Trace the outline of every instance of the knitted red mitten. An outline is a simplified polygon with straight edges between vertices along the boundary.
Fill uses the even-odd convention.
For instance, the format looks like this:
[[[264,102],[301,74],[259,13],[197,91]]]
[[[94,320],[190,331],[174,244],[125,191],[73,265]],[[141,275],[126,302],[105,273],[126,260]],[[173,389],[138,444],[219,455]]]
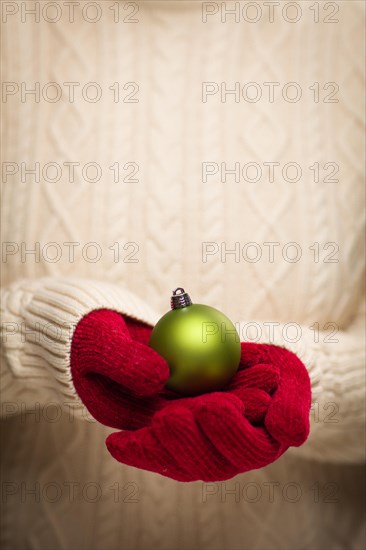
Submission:
[[[164,359],[152,349],[147,346],[151,331],[151,327],[130,318],[124,318],[119,313],[109,310],[97,310],[88,314],[78,323],[73,337],[71,351],[71,371],[74,385],[79,396],[93,417],[103,424],[120,429],[134,429],[148,424],[153,414],[163,406],[163,400],[159,395],[169,376],[169,369]]]
[[[140,323],[127,319],[125,324],[121,316],[113,312],[102,310],[90,314],[79,323],[73,340],[71,359],[74,384],[80,396],[92,414],[103,423],[128,430],[112,434],[107,439],[107,448],[116,459],[126,464],[159,473],[180,481],[217,481],[231,478],[239,473],[265,466],[275,460],[292,445],[299,446],[306,440],[309,430],[309,413],[311,397],[309,377],[305,367],[294,354],[278,346],[243,343],[240,367],[233,379],[223,390],[191,398],[184,398],[162,388],[170,372],[164,360],[147,346],[151,329]]]

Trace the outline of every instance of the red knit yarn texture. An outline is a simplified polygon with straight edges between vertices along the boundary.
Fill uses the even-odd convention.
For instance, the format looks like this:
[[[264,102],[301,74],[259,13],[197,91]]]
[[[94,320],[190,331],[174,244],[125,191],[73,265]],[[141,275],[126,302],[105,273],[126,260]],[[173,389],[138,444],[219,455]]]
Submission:
[[[78,323],[73,338],[71,352],[71,369],[74,385],[81,399],[94,418],[105,425],[124,430],[111,434],[106,441],[107,449],[115,459],[125,464],[158,473],[179,481],[189,482],[199,480],[207,482],[225,480],[243,472],[263,467],[275,461],[291,446],[299,446],[305,442],[309,433],[309,414],[311,402],[311,386],[306,368],[295,354],[279,346],[249,343],[243,343],[240,367],[233,379],[222,391],[186,398],[164,388],[169,375],[168,365],[162,357],[147,345],[152,330],[149,326],[110,310],[92,311]]]

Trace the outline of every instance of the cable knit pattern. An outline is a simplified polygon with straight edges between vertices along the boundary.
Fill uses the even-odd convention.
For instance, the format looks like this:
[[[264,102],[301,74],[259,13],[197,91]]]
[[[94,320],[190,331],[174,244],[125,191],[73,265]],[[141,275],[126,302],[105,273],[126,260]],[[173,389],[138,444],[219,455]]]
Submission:
[[[60,82],[64,95],[57,103],[11,95],[3,105],[4,130],[3,161],[18,163],[19,171],[2,184],[3,239],[20,247],[4,261],[2,307],[3,479],[18,491],[6,496],[0,539],[5,549],[79,548],[140,550],[178,550],[342,548],[359,550],[364,545],[361,486],[364,424],[364,350],[363,259],[364,198],[363,183],[363,58],[354,52],[362,51],[364,2],[340,2],[339,24],[313,23],[314,13],[303,4],[303,19],[294,25],[279,18],[273,25],[264,17],[257,24],[221,22],[220,13],[203,25],[200,2],[139,2],[138,24],[113,23],[113,11],[103,5],[103,18],[93,25],[81,18],[82,5],[75,7],[75,22],[34,23],[30,15],[24,24],[17,13],[3,25],[3,80],[25,84]],[[72,385],[69,366],[71,336],[76,323],[93,309],[111,308],[152,325],[167,308],[171,290],[178,285],[188,288],[193,300],[222,309],[238,326],[242,339],[281,345],[298,355],[310,374],[313,399],[310,437],[303,447],[293,450],[268,467],[213,486],[196,483],[185,485],[113,462],[103,444],[110,431],[88,417]],[[202,103],[202,82],[227,82],[227,88],[253,81],[261,85],[264,99],[256,103],[220,99],[220,92]],[[236,163],[258,162],[263,171],[263,179],[254,184],[228,176],[224,183],[219,172],[202,183],[202,162],[226,163],[229,170]],[[21,162],[33,169],[35,163],[58,162],[63,169],[59,182],[21,178]],[[263,257],[258,263],[221,256],[224,242],[228,251],[252,241],[261,245]],[[51,503],[44,497],[21,496],[22,482],[28,490],[54,483],[61,489],[60,499]],[[298,104],[282,101],[281,86],[297,80],[304,94]],[[96,80],[104,91],[101,102],[89,103],[81,97],[82,86]],[[282,181],[281,168],[289,161],[302,166],[302,178],[297,183]],[[294,241],[300,244],[303,255],[297,264],[283,261],[283,246]],[[84,180],[81,168],[88,162],[98,162],[104,174],[97,183]],[[98,242],[103,253],[99,261],[89,261],[81,249],[89,242]],[[63,251],[59,262],[50,262],[42,251],[49,242],[57,242]],[[339,83],[338,103],[323,103],[327,81]],[[138,103],[123,103],[127,81],[139,84]],[[301,498],[293,503],[283,498],[283,491],[289,481],[301,488]],[[338,183],[324,182],[326,162],[339,163]],[[92,503],[80,491],[92,482],[100,486],[101,498]],[[124,181],[126,162],[138,163],[137,183]],[[280,82],[274,103],[267,102],[264,82]],[[219,251],[202,262],[202,242],[216,242]],[[269,182],[263,162],[280,162],[275,182]],[[243,497],[247,482],[262,492],[256,503]],[[327,242],[339,245],[336,263],[327,263]],[[286,323],[296,323],[300,336],[297,342],[287,337]],[[265,242],[279,242],[273,262],[269,262]],[[64,82],[80,82],[70,103]],[[80,162],[71,183],[64,162]],[[115,104],[109,87],[119,81],[121,101]],[[48,421],[49,406],[61,406],[57,422]],[[309,87],[318,81],[321,101],[315,103]],[[41,254],[21,256],[22,245],[29,250],[39,244]],[[120,182],[114,182],[110,165],[119,162]],[[278,491],[271,502],[267,483],[279,483]],[[76,242],[74,262],[69,260],[67,242]],[[130,243],[137,243],[136,262],[129,262]],[[74,500],[68,495],[66,483],[78,483]],[[310,168],[319,161],[320,180],[317,184]],[[314,259],[314,243],[319,243],[320,261]],[[239,483],[240,499],[229,493]],[[272,335],[267,323],[277,323]],[[68,417],[69,406],[75,412],[72,420]],[[120,3],[122,18],[127,14]]]

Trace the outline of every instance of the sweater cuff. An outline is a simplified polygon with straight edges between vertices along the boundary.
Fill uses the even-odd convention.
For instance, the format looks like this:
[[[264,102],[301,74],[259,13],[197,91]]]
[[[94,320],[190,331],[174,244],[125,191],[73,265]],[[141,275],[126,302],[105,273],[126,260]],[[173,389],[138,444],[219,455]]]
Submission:
[[[71,345],[74,331],[79,321],[90,312],[97,309],[110,309],[129,316],[150,325],[154,325],[158,319],[157,314],[152,310],[139,298],[124,288],[117,285],[83,279],[45,279],[34,293],[31,300],[26,305],[22,316],[25,322],[26,336],[23,351],[23,365],[29,365],[36,362],[41,369],[47,369],[60,401],[69,403],[71,401],[76,411],[85,409],[74,387],[71,375],[70,362]]]
[[[364,397],[365,387],[364,364],[364,342],[362,327],[353,324],[345,330],[339,331],[335,343],[325,343],[324,338],[327,334],[320,333],[317,343],[314,339],[314,332],[309,328],[297,325],[296,330],[291,332],[291,324],[284,325],[279,323],[249,322],[241,324],[241,334],[245,335],[245,340],[281,346],[296,354],[307,368],[311,380],[312,392],[311,431],[307,442],[298,450],[292,450],[304,458],[337,463],[361,463],[365,457],[364,435],[365,431],[365,416]]]

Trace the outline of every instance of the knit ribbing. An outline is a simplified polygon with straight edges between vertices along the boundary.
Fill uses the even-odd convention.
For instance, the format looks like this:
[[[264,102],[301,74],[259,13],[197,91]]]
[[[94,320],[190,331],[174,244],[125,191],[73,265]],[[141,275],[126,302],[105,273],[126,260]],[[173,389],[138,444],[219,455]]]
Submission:
[[[322,330],[319,335],[305,326],[296,327],[302,337],[290,335],[285,324],[278,324],[272,327],[267,323],[255,322],[241,323],[247,339],[254,342],[258,340],[258,334],[260,334],[260,341],[269,343],[286,348],[294,353],[306,364],[311,379],[313,408],[311,416],[312,426],[310,436],[302,451],[303,456],[334,462],[350,462],[353,458],[356,463],[365,460],[364,434],[365,414],[364,380],[365,382],[364,361],[365,336],[363,331],[364,317],[364,304],[361,304],[358,314],[354,318],[349,330],[338,332],[337,339],[334,343],[327,342],[328,333]],[[347,444],[339,445],[339,441],[345,442],[347,439]]]
[[[53,279],[39,279],[36,283],[18,282],[8,288],[3,297],[4,321],[2,327],[8,369],[5,373],[6,378],[20,378],[31,381],[38,371],[43,381],[43,389],[54,390],[62,403],[71,401],[79,413],[83,407],[72,383],[70,369],[70,350],[73,333],[78,322],[89,312],[96,309],[110,309],[124,313],[152,325],[158,318],[147,304],[127,290],[111,284],[88,280],[68,279]],[[48,392],[44,392],[44,403]],[[11,380],[5,382],[11,386]]]

